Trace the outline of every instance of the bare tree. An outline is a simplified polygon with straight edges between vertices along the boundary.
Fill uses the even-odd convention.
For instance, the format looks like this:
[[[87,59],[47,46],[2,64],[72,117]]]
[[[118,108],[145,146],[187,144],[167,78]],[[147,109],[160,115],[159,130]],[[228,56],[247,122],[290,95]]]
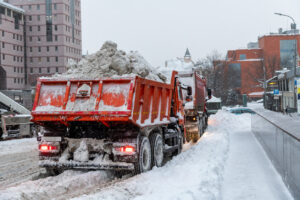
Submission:
[[[279,70],[280,68],[280,62],[279,58],[275,55],[267,55],[269,56],[265,56],[265,58],[260,60],[261,61],[253,62],[250,68],[248,68],[246,74],[247,74],[247,78],[255,83],[258,83],[255,85],[252,86],[254,87],[262,87],[262,84],[267,80],[275,76],[276,72],[276,70]]]

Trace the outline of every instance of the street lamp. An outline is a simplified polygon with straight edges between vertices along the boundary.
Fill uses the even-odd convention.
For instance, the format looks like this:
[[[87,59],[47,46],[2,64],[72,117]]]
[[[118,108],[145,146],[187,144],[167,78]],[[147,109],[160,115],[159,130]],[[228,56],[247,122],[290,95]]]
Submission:
[[[297,45],[296,30],[296,24],[294,18],[288,15],[280,13],[273,13],[276,15],[282,16],[290,18],[293,22],[292,27],[291,25],[291,29],[294,29],[293,33],[294,33],[295,38],[295,42],[294,57],[294,61],[295,65],[294,72],[295,78],[296,76],[296,69],[298,64],[297,61]]]
[[[291,19],[293,22],[292,26],[291,24],[291,29],[293,29],[294,36],[295,40],[294,59],[295,68],[294,66],[294,76],[296,80],[296,75],[298,63],[297,54],[298,56],[297,50],[298,52],[297,48],[297,44],[296,29],[296,24],[294,18],[288,15],[280,13],[273,13],[280,16],[282,16],[287,17]],[[295,84],[294,89],[294,98],[295,108],[297,108],[298,107],[298,112],[298,113],[300,112],[300,108],[298,106],[297,105],[297,92],[295,92],[295,88],[297,87]]]

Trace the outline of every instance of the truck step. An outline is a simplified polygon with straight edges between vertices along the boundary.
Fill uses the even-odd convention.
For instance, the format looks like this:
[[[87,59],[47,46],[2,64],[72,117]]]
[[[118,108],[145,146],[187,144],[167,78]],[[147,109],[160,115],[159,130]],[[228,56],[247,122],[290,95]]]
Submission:
[[[171,152],[172,152],[178,149],[180,147],[177,145],[171,146],[165,145],[164,148],[164,153]]]

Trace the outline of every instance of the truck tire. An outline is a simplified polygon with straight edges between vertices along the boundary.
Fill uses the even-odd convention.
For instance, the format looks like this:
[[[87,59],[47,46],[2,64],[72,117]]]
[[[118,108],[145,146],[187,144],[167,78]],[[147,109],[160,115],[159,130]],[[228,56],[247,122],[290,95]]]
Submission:
[[[160,167],[163,165],[164,157],[164,147],[163,140],[161,134],[155,133],[153,133],[150,137],[151,148],[152,152],[152,162],[153,166]]]
[[[151,147],[150,142],[148,138],[148,137],[143,136],[140,140],[140,146],[138,154],[138,160],[135,164],[135,173],[142,173],[150,170],[152,166],[151,157]]]

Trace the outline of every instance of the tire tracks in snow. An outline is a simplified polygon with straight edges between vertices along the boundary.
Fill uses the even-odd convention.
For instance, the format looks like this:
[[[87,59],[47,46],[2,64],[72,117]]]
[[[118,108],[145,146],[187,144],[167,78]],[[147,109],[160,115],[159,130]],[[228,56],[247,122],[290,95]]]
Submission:
[[[4,189],[17,184],[30,180],[41,172],[41,170],[38,165],[38,156],[37,151],[30,151],[28,152],[19,153],[4,155],[0,156],[0,189]]]

